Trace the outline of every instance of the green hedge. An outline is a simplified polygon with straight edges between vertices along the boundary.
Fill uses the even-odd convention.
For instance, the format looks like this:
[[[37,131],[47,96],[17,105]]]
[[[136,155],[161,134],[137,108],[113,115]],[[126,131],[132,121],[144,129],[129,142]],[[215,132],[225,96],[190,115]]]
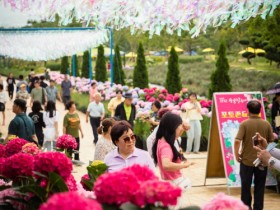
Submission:
[[[61,64],[59,63],[47,63],[46,66],[46,68],[48,68],[52,70],[60,70]]]
[[[202,62],[204,59],[204,57],[202,56],[180,56],[179,59],[179,63],[187,64],[188,63]]]

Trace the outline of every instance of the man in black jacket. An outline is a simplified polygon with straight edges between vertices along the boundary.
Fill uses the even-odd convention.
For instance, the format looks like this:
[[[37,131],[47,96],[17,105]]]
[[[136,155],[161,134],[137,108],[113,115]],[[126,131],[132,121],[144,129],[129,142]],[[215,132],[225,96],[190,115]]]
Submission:
[[[136,114],[136,109],[134,105],[132,103],[132,94],[130,93],[125,93],[124,97],[125,99],[125,101],[118,105],[115,111],[115,117],[121,120],[125,120],[129,122],[133,128],[133,122],[135,118]]]

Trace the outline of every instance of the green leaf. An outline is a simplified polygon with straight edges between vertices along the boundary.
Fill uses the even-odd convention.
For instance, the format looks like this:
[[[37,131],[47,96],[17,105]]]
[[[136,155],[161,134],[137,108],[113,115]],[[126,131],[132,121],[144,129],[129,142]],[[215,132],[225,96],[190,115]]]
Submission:
[[[142,209],[142,208],[132,203],[128,202],[123,204],[120,206],[120,209],[123,210],[138,210]]]
[[[43,202],[46,200],[46,195],[47,193],[45,189],[37,185],[26,185],[28,186],[24,186],[20,187],[19,191],[25,193],[33,193],[35,195]]]
[[[84,180],[83,178],[82,182],[91,190],[93,189],[93,183],[94,185],[93,181]]]
[[[68,191],[68,188],[61,176],[60,176],[57,174],[53,172],[49,172],[48,174],[49,178],[49,182],[50,188],[49,190],[52,192],[64,192]]]
[[[13,187],[11,186],[7,186],[4,185],[0,186],[0,191],[2,191]]]
[[[105,210],[121,210],[118,206],[109,204],[104,204],[103,202],[102,207],[102,209]]]
[[[43,178],[47,178],[47,176],[39,172],[35,171],[33,171],[33,175],[34,174],[38,176]]]

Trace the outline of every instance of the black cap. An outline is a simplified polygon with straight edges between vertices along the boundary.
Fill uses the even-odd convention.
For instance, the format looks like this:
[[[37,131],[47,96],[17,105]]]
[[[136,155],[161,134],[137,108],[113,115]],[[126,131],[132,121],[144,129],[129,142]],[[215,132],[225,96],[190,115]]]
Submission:
[[[126,92],[124,96],[124,98],[128,99],[132,99],[132,93]]]

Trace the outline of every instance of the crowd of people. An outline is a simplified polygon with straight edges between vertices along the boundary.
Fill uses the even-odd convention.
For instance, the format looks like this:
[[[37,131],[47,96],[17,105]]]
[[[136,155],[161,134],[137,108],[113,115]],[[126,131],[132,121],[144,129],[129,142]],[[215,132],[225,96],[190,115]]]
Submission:
[[[169,181],[185,190],[192,185],[190,180],[182,175],[182,169],[191,167],[194,163],[186,159],[180,143],[180,138],[183,133],[187,132],[187,143],[186,154],[199,154],[201,134],[201,106],[197,99],[196,93],[189,94],[189,101],[182,105],[181,109],[182,113],[178,115],[171,112],[158,101],[152,102],[151,115],[143,119],[151,125],[151,135],[146,139],[148,152],[135,147],[136,137],[133,130],[136,110],[131,93],[116,90],[116,96],[110,100],[107,107],[111,116],[106,117],[105,108],[102,102],[102,97],[97,88],[97,84],[93,82],[89,91],[89,102],[86,113],[86,123],[90,122],[92,128],[93,140],[95,147],[94,160],[103,160],[108,167],[108,171],[115,171],[136,163],[144,165],[155,171],[155,164],[159,167],[160,175],[163,180]],[[74,137],[78,145],[75,150],[79,151],[80,145],[80,140],[84,135],[80,117],[77,111],[75,102],[71,100],[72,85],[66,74],[61,85],[61,93],[57,88],[54,81],[45,82],[45,76],[36,76],[34,71],[31,71],[28,83],[20,74],[17,83],[12,74],[6,78],[8,98],[4,89],[3,80],[0,76],[0,112],[2,112],[2,125],[5,125],[5,105],[8,99],[13,100],[15,96],[12,109],[16,116],[9,124],[6,141],[16,136],[38,144],[47,151],[52,151],[56,146],[56,140],[59,134],[58,122],[63,119],[63,134],[68,134]],[[259,117],[261,103],[254,100],[248,102],[247,107],[249,114],[249,119],[242,122],[236,137],[234,150],[236,161],[240,162],[241,190],[241,200],[251,209],[252,198],[250,190],[253,176],[255,185],[253,209],[263,209],[264,188],[268,165],[280,171],[280,149],[265,150],[269,142],[274,141],[273,131],[278,133],[279,127],[275,124],[275,119],[279,112],[280,95],[276,95],[272,109],[272,126],[266,121]],[[56,99],[63,102],[68,111],[62,119],[60,114],[56,107]],[[261,167],[255,167],[254,162],[257,157],[262,161]],[[74,155],[74,160],[81,160],[78,151]],[[32,111],[26,115],[28,100]],[[254,145],[252,139],[254,135],[259,143]]]

